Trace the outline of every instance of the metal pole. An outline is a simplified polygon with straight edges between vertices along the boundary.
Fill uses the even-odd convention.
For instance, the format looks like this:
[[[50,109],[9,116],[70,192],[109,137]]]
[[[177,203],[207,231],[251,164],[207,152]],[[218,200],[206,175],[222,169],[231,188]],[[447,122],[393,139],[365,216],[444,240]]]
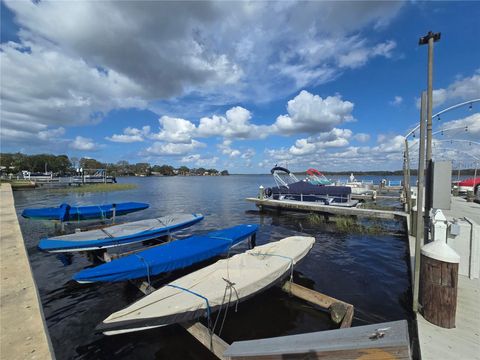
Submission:
[[[422,91],[421,104],[419,152],[418,175],[417,200],[417,226],[416,230],[415,253],[414,272],[413,295],[413,311],[418,313],[419,307],[419,290],[420,268],[420,255],[421,247],[423,244],[424,229],[422,225],[423,221],[423,198],[424,182],[425,160],[425,124],[427,96],[425,90],[423,93]]]
[[[427,106],[427,129],[426,136],[427,134],[426,145],[426,161],[429,162],[432,158],[432,119],[433,97],[433,55],[434,37],[429,35],[428,44],[428,72],[427,89],[428,95]]]
[[[424,216],[425,237],[428,238],[429,220],[429,215],[432,202],[432,191],[431,187],[432,183],[431,175],[432,169],[432,119],[433,97],[433,50],[434,42],[439,41],[442,34],[429,31],[427,35],[419,39],[419,45],[423,45],[428,44],[428,63],[427,94],[428,97],[427,102],[427,114],[426,118],[427,122],[426,139],[426,167],[427,167],[425,183],[425,218]]]
[[[428,59],[427,102],[427,115],[426,138],[426,157],[425,200],[424,223],[424,237],[428,240],[429,234],[430,211],[432,203],[432,130],[432,118],[433,96],[433,53],[434,39],[431,35],[428,40]]]
[[[406,170],[406,180],[405,185],[407,190],[406,195],[406,199],[408,204],[407,211],[409,213],[411,213],[412,201],[411,201],[410,180],[410,165],[409,154],[408,139],[405,139],[405,150]]]
[[[406,157],[406,153],[407,149],[406,148],[404,152],[403,171],[403,186],[405,198],[405,205],[406,203],[405,209],[407,213],[409,213],[408,194],[407,196],[408,191],[407,184],[407,169],[406,164],[407,162]]]

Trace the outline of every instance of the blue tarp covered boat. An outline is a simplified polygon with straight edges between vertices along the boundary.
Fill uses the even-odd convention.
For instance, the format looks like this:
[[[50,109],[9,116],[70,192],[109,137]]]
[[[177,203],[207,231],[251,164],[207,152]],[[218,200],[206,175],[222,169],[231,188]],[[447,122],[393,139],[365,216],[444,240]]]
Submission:
[[[191,265],[211,258],[218,255],[225,253],[234,245],[252,236],[258,229],[258,225],[246,225],[244,224],[198,236],[194,236],[181,240],[174,241],[163,245],[145,250],[101,265],[96,267],[83,270],[74,275],[73,279],[80,283],[99,282],[115,282],[147,277],[187,267]]]
[[[23,210],[22,215],[25,218],[40,220],[56,220],[65,222],[68,221],[74,221],[100,219],[111,218],[113,215],[114,207],[116,216],[122,215],[146,209],[150,205],[146,203],[130,202],[126,202],[124,203],[110,204],[86,206],[81,206],[77,207],[66,204],[62,204],[58,207],[42,208],[28,208]]]
[[[184,214],[180,213],[162,217],[120,224],[108,227],[49,238],[41,239],[38,246],[40,250],[51,252],[62,252],[85,251],[97,250],[112,247],[120,246],[154,239],[190,226],[200,221],[204,218],[202,214]]]

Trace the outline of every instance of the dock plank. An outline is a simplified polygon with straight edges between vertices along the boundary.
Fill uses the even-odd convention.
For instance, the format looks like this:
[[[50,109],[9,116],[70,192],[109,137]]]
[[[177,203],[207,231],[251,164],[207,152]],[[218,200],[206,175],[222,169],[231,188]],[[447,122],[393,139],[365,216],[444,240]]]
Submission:
[[[233,360],[248,359],[282,359],[286,358],[293,359],[304,359],[308,358],[325,359],[357,359],[361,358],[370,359],[411,359],[407,320],[397,321],[351,328],[333,330],[265,339],[234,342],[223,355]]]
[[[54,354],[52,350],[36,285],[33,276],[23,238],[19,225],[14,205],[12,190],[10,184],[2,183],[0,187],[0,253],[1,273],[0,292],[1,296],[0,307],[0,340],[1,346],[0,350],[1,358],[10,360],[21,359],[54,359]]]
[[[252,198],[246,198],[247,201],[255,203],[258,208],[269,208],[281,210],[315,212],[336,215],[348,215],[387,219],[393,219],[401,217],[401,218],[405,217],[405,213],[398,211],[394,211],[371,209],[367,209],[352,207],[337,206],[331,205],[326,205],[316,202],[310,202],[290,200],[280,200]]]
[[[458,284],[458,292],[456,318],[456,327],[452,329],[447,329],[436,326],[430,323],[419,313],[417,315],[417,322],[418,334],[421,356],[423,360],[438,360],[455,358],[459,359],[480,360],[480,312],[478,309],[478,304],[480,297],[480,279],[470,279],[465,276],[459,275]],[[467,217],[474,218],[476,223],[480,218],[480,204],[468,203],[463,199],[458,197],[451,197],[451,210],[442,210],[448,219]],[[409,235],[409,245],[412,270],[414,265],[415,245],[415,237]]]

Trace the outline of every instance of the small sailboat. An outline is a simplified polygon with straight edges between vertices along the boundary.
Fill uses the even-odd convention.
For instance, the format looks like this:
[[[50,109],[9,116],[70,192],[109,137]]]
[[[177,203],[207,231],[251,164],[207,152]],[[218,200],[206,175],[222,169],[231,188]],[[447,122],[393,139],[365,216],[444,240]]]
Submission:
[[[41,239],[38,246],[40,250],[50,252],[63,252],[86,251],[98,250],[107,248],[120,246],[154,239],[190,226],[202,220],[204,215],[198,214],[173,214],[163,217],[156,218],[120,224],[93,230],[48,238]]]
[[[96,329],[110,335],[143,330],[188,321],[205,316],[209,317],[215,311],[226,305],[233,305],[271,287],[292,274],[293,267],[308,254],[316,241],[313,237],[294,236],[259,246],[227,259],[220,260],[213,264],[178,279],[162,287],[122,310],[115,312],[105,319]],[[231,300],[225,304],[225,293],[232,295]]]
[[[37,220],[55,220],[63,222],[112,218],[114,215],[119,216],[146,209],[150,206],[146,203],[130,202],[124,202],[126,203],[109,204],[85,206],[71,206],[68,204],[62,204],[58,207],[36,208],[28,208],[23,210],[22,217]]]
[[[114,282],[130,280],[140,278],[147,278],[163,273],[187,267],[191,265],[214,257],[227,252],[231,247],[252,236],[258,229],[258,225],[240,225],[212,232],[204,235],[192,236],[188,238],[174,241],[120,258],[95,267],[85,269],[74,275],[74,280],[80,283],[101,282]]]

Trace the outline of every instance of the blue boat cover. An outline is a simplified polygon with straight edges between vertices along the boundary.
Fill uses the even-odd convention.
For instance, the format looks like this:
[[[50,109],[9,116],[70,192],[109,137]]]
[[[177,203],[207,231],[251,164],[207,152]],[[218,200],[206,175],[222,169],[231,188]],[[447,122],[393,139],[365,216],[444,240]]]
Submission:
[[[25,218],[44,220],[75,221],[110,218],[113,216],[113,209],[115,206],[116,216],[123,215],[148,208],[149,204],[145,203],[131,202],[125,202],[127,203],[110,204],[87,206],[74,207],[67,204],[62,204],[58,207],[44,208],[28,208],[23,210],[22,215]]]
[[[99,281],[108,282],[115,282],[147,277],[187,267],[191,265],[208,259],[220,254],[227,252],[232,246],[254,234],[258,229],[258,225],[244,224],[198,236],[194,236],[181,240],[174,241],[163,245],[145,250],[101,265],[96,267],[83,270],[74,275],[73,279],[79,282],[95,282]]]

